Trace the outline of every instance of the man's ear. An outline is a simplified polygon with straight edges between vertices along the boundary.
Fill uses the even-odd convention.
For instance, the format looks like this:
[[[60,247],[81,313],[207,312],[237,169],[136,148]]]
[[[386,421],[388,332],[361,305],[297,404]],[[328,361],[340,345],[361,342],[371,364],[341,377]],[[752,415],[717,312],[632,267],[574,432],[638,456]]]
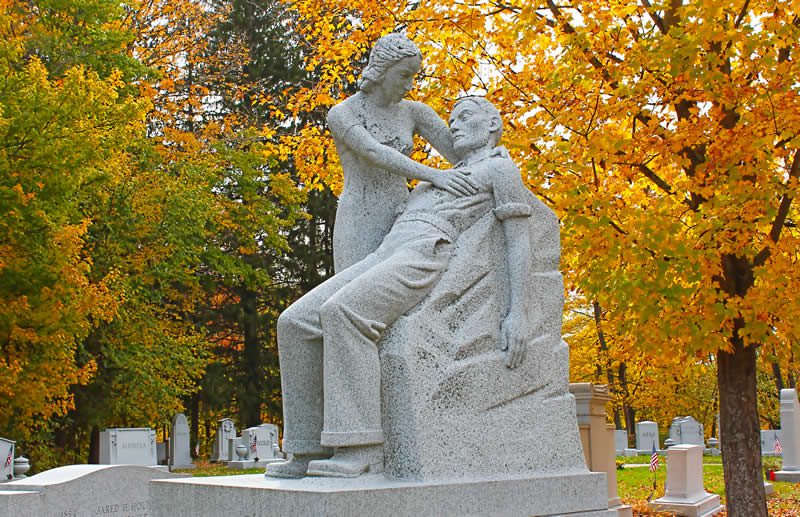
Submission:
[[[497,117],[491,117],[489,126],[490,132],[494,133],[495,132],[500,129],[502,124],[501,120]]]

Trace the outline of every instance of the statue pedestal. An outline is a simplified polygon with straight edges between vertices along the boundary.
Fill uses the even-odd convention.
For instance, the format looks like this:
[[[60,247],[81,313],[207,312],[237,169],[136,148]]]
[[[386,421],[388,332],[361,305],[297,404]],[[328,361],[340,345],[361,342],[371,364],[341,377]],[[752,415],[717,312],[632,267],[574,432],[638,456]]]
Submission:
[[[579,473],[500,479],[419,482],[388,479],[382,475],[367,475],[354,479],[308,477],[294,480],[267,478],[261,474],[220,477],[190,478],[150,482],[151,508],[155,517],[174,517],[204,515],[259,515],[347,517],[408,517],[424,515],[449,516],[532,516],[608,517],[605,474],[584,472]]]

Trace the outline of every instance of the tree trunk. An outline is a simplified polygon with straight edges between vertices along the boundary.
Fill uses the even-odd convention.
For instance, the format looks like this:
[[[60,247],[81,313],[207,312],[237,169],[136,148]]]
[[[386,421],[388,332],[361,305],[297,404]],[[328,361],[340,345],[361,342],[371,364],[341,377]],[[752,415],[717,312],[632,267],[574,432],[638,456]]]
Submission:
[[[771,365],[777,392],[778,396],[783,388],[784,390],[784,384],[783,377],[781,372],[780,365],[776,362],[772,362]]]
[[[605,368],[609,392],[613,397],[616,393],[616,388],[613,371],[611,367],[611,362],[605,337],[601,324],[602,318],[602,308],[598,301],[594,299],[593,303],[594,319],[598,338],[598,342],[601,354],[601,361],[604,361],[604,364],[598,364],[598,378],[602,373],[603,366]],[[612,403],[615,429],[622,429],[620,413],[616,405]]]
[[[733,349],[732,353],[718,351],[718,380],[720,400],[720,418],[721,434],[724,440],[724,451],[723,464],[728,513],[729,517],[768,517],[765,496],[760,445],[756,382],[756,349],[752,346],[746,348],[737,333],[742,324],[738,322],[731,341]]]
[[[190,453],[195,460],[200,456],[198,446],[200,438],[199,435],[199,400],[200,396],[198,392],[191,395],[190,412]]]
[[[257,294],[245,289],[241,295],[242,317],[242,327],[244,342],[241,370],[243,376],[238,398],[240,423],[244,428],[261,425],[261,410],[263,378],[263,374],[260,333],[259,334],[260,319],[257,308]]]
[[[88,464],[99,464],[100,460],[99,455],[99,445],[100,437],[99,439],[100,432],[98,426],[93,426],[90,432],[90,443],[88,459]]]

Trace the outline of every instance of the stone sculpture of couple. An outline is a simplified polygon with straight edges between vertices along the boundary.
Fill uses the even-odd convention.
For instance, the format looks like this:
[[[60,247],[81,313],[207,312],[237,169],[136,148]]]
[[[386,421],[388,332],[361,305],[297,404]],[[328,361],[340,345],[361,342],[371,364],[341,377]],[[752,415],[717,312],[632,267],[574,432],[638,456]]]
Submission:
[[[391,34],[376,42],[362,76],[359,92],[332,108],[327,119],[344,169],[344,190],[339,200],[334,237],[335,275],[295,302],[278,318],[278,334],[285,426],[283,447],[291,459],[267,466],[268,477],[295,478],[307,476],[353,477],[386,469],[399,478],[469,474],[468,456],[451,450],[452,460],[429,460],[440,448],[459,449],[470,440],[460,435],[461,418],[488,425],[499,422],[499,431],[517,434],[497,443],[485,465],[474,468],[490,474],[565,468],[582,463],[576,436],[566,439],[574,449],[546,461],[514,449],[538,438],[536,424],[524,424],[516,415],[550,403],[567,409],[565,348],[560,339],[561,281],[558,272],[558,224],[553,214],[524,187],[519,171],[499,143],[503,124],[498,110],[483,97],[464,97],[455,103],[447,126],[428,105],[404,99],[421,65],[421,52],[405,35]],[[448,170],[437,170],[410,159],[415,134],[420,135],[456,167]],[[524,358],[540,339],[544,362],[564,360],[561,367],[535,365]],[[405,420],[430,421],[404,430]],[[548,286],[530,287],[538,274]],[[407,178],[421,180],[409,194]],[[385,347],[395,350],[382,365]],[[419,391],[423,402],[408,398]],[[526,425],[525,431],[502,428]]]

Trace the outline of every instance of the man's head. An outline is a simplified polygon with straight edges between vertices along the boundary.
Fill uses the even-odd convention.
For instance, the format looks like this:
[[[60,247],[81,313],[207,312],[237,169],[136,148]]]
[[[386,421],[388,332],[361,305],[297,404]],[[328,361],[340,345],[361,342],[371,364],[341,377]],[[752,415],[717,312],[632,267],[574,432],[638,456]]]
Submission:
[[[502,133],[502,120],[499,112],[492,103],[482,97],[476,96],[467,96],[459,99],[455,104],[449,120],[451,134],[453,138],[453,146],[455,150],[462,158],[473,152],[483,149],[495,147],[499,143]]]

